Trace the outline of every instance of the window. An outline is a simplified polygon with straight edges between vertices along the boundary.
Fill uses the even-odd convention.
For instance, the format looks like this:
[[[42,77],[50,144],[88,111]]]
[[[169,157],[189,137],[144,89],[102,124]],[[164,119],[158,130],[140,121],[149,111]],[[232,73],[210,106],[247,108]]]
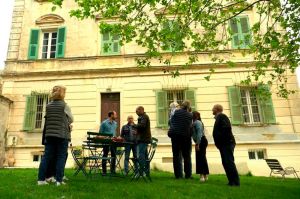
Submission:
[[[250,160],[258,160],[265,159],[266,157],[266,150],[264,149],[250,149],[252,150],[248,150],[248,155]]]
[[[229,21],[231,33],[232,35],[232,48],[236,49],[241,48],[249,48],[249,46],[252,42],[251,35],[250,31],[249,20],[247,16],[239,16],[241,17],[236,17],[232,19]]]
[[[42,41],[41,53],[39,55],[39,45],[40,35],[41,30],[37,29],[32,29],[30,35],[29,45],[28,52],[28,59],[32,60],[37,59],[40,57],[43,59],[57,58],[61,58],[64,57],[65,48],[66,32],[66,27],[62,27],[57,29],[57,31],[46,31],[42,33],[43,36],[41,41]]]
[[[57,32],[45,32],[47,33],[43,33],[43,41],[42,54],[42,58],[44,59],[55,58],[56,56],[56,50],[57,36]]]
[[[162,90],[156,92],[156,99],[157,111],[156,113],[157,127],[166,127],[168,126],[169,114],[170,111],[169,106],[172,102],[176,102],[180,104],[185,100],[190,100],[191,102],[192,109],[194,110],[196,109],[195,98],[195,94],[194,90]]]
[[[260,121],[259,105],[258,107],[257,97],[254,89],[242,89],[240,90],[241,94],[241,100],[243,120],[245,124],[253,124],[260,123],[261,119]]]
[[[162,33],[161,35],[163,40],[162,45],[162,50],[167,51],[173,52],[178,51],[182,51],[184,47],[183,39],[182,36],[179,25],[178,23],[171,20],[169,20],[163,24],[163,27],[161,33]]]
[[[40,162],[43,156],[41,155],[35,154],[37,155],[33,155],[33,162]]]
[[[44,118],[46,110],[46,106],[49,101],[49,97],[48,94],[31,93],[33,94],[29,96],[27,96],[26,101],[25,118],[24,116],[23,130],[26,131],[39,130],[43,128],[44,124]]]
[[[120,54],[121,47],[120,46],[120,36],[116,34],[107,33],[103,33],[102,36],[102,42],[101,53],[104,55]]]
[[[229,99],[231,114],[231,121],[233,125],[239,125],[243,124],[247,125],[268,124],[275,124],[276,120],[271,96],[266,98],[267,99],[259,97],[256,91],[257,87],[245,87],[233,86],[228,88]],[[262,85],[267,90],[269,90],[268,86]]]

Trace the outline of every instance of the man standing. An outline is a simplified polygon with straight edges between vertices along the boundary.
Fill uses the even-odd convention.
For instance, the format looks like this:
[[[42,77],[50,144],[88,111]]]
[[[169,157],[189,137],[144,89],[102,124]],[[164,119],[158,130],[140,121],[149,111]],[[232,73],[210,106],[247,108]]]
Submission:
[[[136,139],[136,128],[132,125],[134,125],[134,119],[132,115],[129,115],[127,119],[128,123],[122,127],[121,132],[121,137],[123,137],[126,142],[130,142],[132,144],[126,144],[125,147],[125,152],[124,167],[125,175],[127,175],[129,171],[128,172],[129,159],[131,150],[132,150],[133,156],[136,161],[137,158],[137,154]],[[137,163],[134,160],[134,171],[136,171],[137,167]]]
[[[115,120],[117,119],[117,113],[114,111],[112,111],[108,113],[108,118],[101,123],[100,130],[100,134],[105,135],[112,137],[116,137],[117,123]],[[116,148],[114,147],[105,146],[104,148],[103,146],[103,157],[107,157],[110,150],[111,154],[111,156],[112,158],[110,166],[111,172],[113,174],[115,174],[116,153]],[[106,159],[102,160],[102,175],[106,175],[106,171],[107,171],[106,165],[107,161],[105,160]]]
[[[141,168],[145,168],[142,170],[146,171],[146,175],[150,176],[150,166],[147,162],[146,164],[146,159],[148,158],[148,154],[147,147],[150,142],[151,144],[151,136],[150,121],[149,117],[144,111],[144,107],[140,106],[136,108],[136,113],[139,117],[138,118],[138,124],[137,124],[133,126],[137,129],[138,143],[138,152],[139,150],[138,160],[140,167]],[[142,175],[142,173],[139,174]]]
[[[213,114],[215,117],[215,122],[213,132],[213,136],[216,147],[219,149],[221,155],[222,161],[223,166],[227,176],[229,182],[228,185],[231,186],[240,186],[240,181],[237,169],[234,160],[234,149],[236,144],[235,139],[232,133],[232,131],[231,124],[229,119],[226,115],[222,113],[224,108],[220,105],[218,104],[214,105],[214,106],[212,110]]]
[[[191,156],[192,145],[191,138],[192,117],[192,113],[189,112],[190,106],[190,101],[184,101],[181,105],[180,109],[175,111],[175,112],[171,119],[170,125],[169,136],[171,137],[173,157],[173,166],[176,179],[183,178],[182,163],[182,156],[184,160],[184,166],[185,178],[187,179],[191,178],[192,173]]]

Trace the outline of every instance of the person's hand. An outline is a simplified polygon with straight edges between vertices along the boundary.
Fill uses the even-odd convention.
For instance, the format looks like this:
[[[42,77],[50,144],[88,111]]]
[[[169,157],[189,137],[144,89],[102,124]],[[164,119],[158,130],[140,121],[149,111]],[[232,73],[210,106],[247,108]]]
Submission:
[[[198,144],[195,145],[195,150],[198,151],[200,150],[200,148]]]

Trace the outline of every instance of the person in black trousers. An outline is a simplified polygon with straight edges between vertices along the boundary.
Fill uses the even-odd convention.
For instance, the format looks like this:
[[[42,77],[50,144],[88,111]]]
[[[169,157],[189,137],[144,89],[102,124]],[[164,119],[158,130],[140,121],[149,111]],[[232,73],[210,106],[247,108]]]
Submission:
[[[185,178],[187,179],[191,178],[192,173],[191,154],[192,143],[191,140],[192,115],[189,111],[190,105],[190,101],[184,101],[182,104],[180,109],[176,110],[170,121],[170,127],[168,135],[171,137],[173,157],[173,164],[174,172],[176,179],[183,178],[182,163],[182,157],[184,160],[184,168]]]
[[[200,113],[194,110],[193,115],[193,131],[192,136],[195,143],[196,164],[196,173],[200,175],[200,182],[204,182],[208,180],[209,170],[206,155],[206,149],[208,145],[208,142],[204,133],[204,125],[201,119]]]
[[[229,186],[240,186],[240,181],[237,169],[234,160],[234,149],[236,144],[235,139],[232,133],[232,130],[230,121],[228,117],[224,114],[223,113],[223,108],[221,105],[217,104],[213,107],[212,111],[215,118],[215,122],[213,130],[213,136],[216,147],[219,149],[221,155],[222,161],[223,166],[227,176],[229,182],[228,183]]]

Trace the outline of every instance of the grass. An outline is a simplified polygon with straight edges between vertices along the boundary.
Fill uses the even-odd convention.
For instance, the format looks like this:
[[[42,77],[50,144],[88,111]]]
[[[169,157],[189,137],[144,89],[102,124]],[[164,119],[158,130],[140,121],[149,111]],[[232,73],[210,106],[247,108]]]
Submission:
[[[194,179],[186,180],[185,179],[179,180],[174,179],[173,174],[164,172],[156,171],[152,172],[152,183],[146,183],[142,180],[131,182],[129,178],[104,177],[98,176],[92,179],[88,179],[81,174],[76,177],[72,176],[74,170],[67,170],[66,175],[70,180],[67,185],[59,187],[53,185],[37,186],[36,183],[37,169],[2,169],[0,172],[0,199],[18,198],[23,199],[31,198],[60,199],[109,198],[140,199],[147,198],[151,199],[156,198],[166,199],[179,198],[199,198],[203,199],[207,198],[211,199],[218,198],[226,199],[227,198],[236,198],[240,199],[253,198],[264,198],[268,199],[283,198],[300,198],[300,181],[293,179],[288,179],[282,180],[277,178],[273,178],[246,176],[241,176],[241,187],[229,187],[226,185],[227,181],[225,175],[211,175],[208,182],[204,184],[200,184],[198,177],[194,176]]]

